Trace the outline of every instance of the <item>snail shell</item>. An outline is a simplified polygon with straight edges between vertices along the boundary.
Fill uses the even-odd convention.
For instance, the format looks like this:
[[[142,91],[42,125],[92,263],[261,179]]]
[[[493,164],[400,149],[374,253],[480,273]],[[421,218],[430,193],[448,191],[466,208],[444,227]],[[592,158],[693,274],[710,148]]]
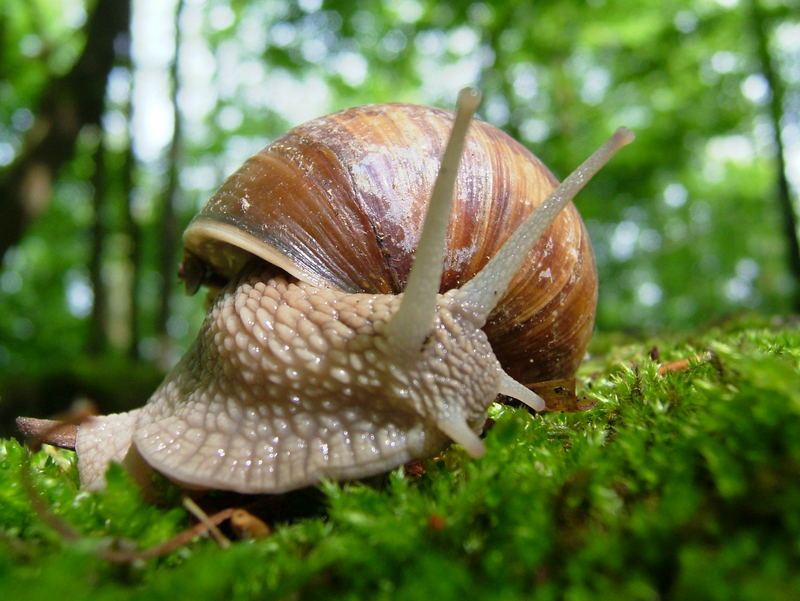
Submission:
[[[404,290],[432,188],[453,123],[453,112],[408,104],[381,104],[353,108],[325,116],[296,127],[251,158],[227,180],[190,224],[184,235],[188,266],[199,259],[209,271],[227,280],[235,275],[254,254],[302,281],[349,292],[397,293]],[[509,375],[527,385],[572,378],[584,354],[593,326],[597,297],[596,269],[588,235],[576,208],[570,202],[533,248],[484,328],[496,355]],[[557,180],[539,160],[507,134],[483,122],[473,121],[459,168],[440,291],[456,288],[471,279],[531,212],[557,186]]]

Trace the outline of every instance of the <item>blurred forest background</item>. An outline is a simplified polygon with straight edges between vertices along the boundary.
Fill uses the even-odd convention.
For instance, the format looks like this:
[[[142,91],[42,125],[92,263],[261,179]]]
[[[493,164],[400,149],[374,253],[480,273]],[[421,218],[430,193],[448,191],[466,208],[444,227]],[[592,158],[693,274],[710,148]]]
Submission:
[[[800,5],[797,0],[489,1],[446,3],[433,0],[299,0],[211,0],[11,0],[0,7],[0,383],[0,423],[7,434],[14,414],[46,415],[85,395],[106,412],[142,403],[200,326],[203,296],[185,297],[176,277],[181,231],[198,207],[243,160],[295,124],[334,110],[365,103],[401,101],[452,107],[459,88],[475,83],[485,92],[480,117],[517,137],[561,178],[620,124],[636,130],[636,145],[622,152],[578,199],[596,250],[601,286],[597,326],[601,330],[647,331],[688,328],[743,311],[785,315],[800,310],[800,260],[795,219],[800,173]]]

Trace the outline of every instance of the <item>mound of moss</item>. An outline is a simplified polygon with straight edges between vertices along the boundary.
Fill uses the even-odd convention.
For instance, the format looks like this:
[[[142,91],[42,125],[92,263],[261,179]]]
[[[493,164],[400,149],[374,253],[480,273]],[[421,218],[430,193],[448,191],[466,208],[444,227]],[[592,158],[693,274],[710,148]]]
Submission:
[[[26,461],[26,450],[11,439],[0,444],[0,598],[32,600],[123,599],[568,599],[798,599],[800,585],[800,332],[786,324],[740,322],[679,340],[657,340],[659,361],[654,361],[653,341],[632,344],[599,340],[604,353],[585,367],[584,391],[598,403],[586,413],[530,415],[522,409],[496,406],[486,439],[488,455],[475,461],[455,447],[413,471],[400,469],[372,483],[324,484],[316,493],[271,500],[260,516],[273,523],[273,535],[259,540],[241,540],[224,549],[211,538],[197,538],[155,558],[119,563],[104,558],[104,550],[145,549],[169,539],[193,524],[174,490],[160,506],[145,502],[120,468],[110,470],[108,490],[92,494],[79,490],[73,453],[46,448]],[[20,470],[29,468],[37,499],[59,519],[55,522],[35,507]],[[682,369],[660,373],[658,364],[692,357]],[[286,510],[294,502],[307,504],[302,511]],[[258,500],[238,498],[238,505]]]

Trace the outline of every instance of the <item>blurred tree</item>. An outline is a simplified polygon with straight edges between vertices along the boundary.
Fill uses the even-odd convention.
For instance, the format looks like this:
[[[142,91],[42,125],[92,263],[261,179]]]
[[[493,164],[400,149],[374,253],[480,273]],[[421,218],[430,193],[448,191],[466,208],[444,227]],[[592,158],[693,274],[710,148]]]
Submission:
[[[87,350],[90,354],[98,354],[106,350],[107,342],[108,297],[103,280],[103,260],[106,237],[106,225],[107,213],[106,200],[108,193],[106,160],[105,156],[107,151],[104,134],[100,133],[93,157],[94,171],[92,179],[93,189],[91,240],[89,263],[89,275],[92,294],[92,310],[90,315]]]
[[[52,183],[62,165],[70,159],[78,136],[85,125],[99,125],[105,98],[106,82],[114,60],[113,44],[118,35],[126,33],[129,27],[129,0],[98,0],[86,27],[86,40],[83,51],[70,71],[49,81],[40,94],[34,122],[26,139],[23,151],[0,178],[0,196],[6,204],[6,217],[0,226],[0,258],[13,245],[20,240],[28,223],[47,207],[52,188]]]
[[[159,362],[165,370],[170,366],[172,344],[168,332],[168,323],[171,313],[173,291],[176,274],[177,252],[180,239],[180,229],[176,213],[180,191],[178,186],[182,140],[181,114],[179,106],[180,83],[179,74],[179,61],[181,46],[181,30],[180,26],[183,9],[183,0],[176,0],[174,21],[175,25],[174,52],[169,67],[169,76],[171,89],[170,98],[173,124],[172,133],[167,150],[166,180],[161,198],[159,216],[159,269],[160,283],[158,295],[159,301],[155,327],[155,332],[159,339]]]
[[[795,312],[800,312],[800,244],[798,240],[797,217],[793,204],[786,169],[785,151],[782,134],[783,120],[783,109],[785,102],[783,85],[774,68],[774,60],[769,46],[770,28],[766,22],[764,12],[758,0],[749,0],[752,29],[755,39],[759,67],[765,78],[769,89],[769,115],[771,120],[772,138],[775,149],[775,176],[778,201],[783,220],[786,243],[787,264],[794,278],[793,300],[792,307]]]
[[[132,112],[135,94],[134,79],[131,75],[133,71],[133,64],[131,59],[130,34],[122,40],[118,48],[120,65],[128,75],[129,81],[128,89],[122,103],[121,114],[127,134],[121,162],[120,184],[122,189],[120,196],[122,219],[121,229],[127,239],[127,251],[124,255],[124,260],[129,266],[128,316],[127,323],[128,338],[126,348],[126,355],[131,359],[140,360],[141,329],[140,325],[142,276],[143,269],[142,260],[142,238],[140,228],[135,215],[135,206],[136,193],[134,181],[136,162],[131,136],[132,126]]]

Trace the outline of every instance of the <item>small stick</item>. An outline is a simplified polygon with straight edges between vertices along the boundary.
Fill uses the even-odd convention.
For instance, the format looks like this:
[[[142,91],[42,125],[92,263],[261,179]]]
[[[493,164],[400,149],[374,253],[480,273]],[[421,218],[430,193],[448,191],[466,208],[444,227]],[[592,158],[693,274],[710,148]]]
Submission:
[[[236,508],[228,508],[206,517],[206,521],[202,521],[183,531],[167,541],[140,551],[132,551],[128,552],[122,551],[104,550],[97,553],[101,558],[118,563],[128,563],[158,557],[166,554],[181,546],[187,544],[196,537],[202,535],[231,517]]]
[[[49,444],[58,447],[70,450],[75,450],[76,439],[78,428],[78,424],[55,420],[26,417],[17,417],[16,422],[18,430],[27,438],[35,439],[39,445],[44,444]]]
[[[658,371],[659,375],[663,376],[671,372],[675,372],[687,370],[694,364],[703,363],[710,360],[712,357],[712,353],[702,353],[689,357],[664,363],[659,366]]]
[[[190,497],[183,495],[182,500],[183,506],[191,513],[202,523],[206,525],[211,533],[217,541],[221,548],[225,549],[230,547],[231,541],[226,537],[222,533],[217,526],[201,508]]]

